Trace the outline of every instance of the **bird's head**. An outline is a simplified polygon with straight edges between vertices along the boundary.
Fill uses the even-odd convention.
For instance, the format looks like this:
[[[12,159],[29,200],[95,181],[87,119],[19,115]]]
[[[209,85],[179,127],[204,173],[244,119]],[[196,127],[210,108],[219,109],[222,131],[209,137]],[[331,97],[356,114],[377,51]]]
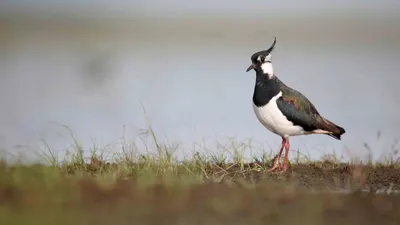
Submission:
[[[276,42],[276,36],[274,40],[274,41],[270,48],[266,50],[264,50],[254,53],[251,57],[252,64],[250,65],[246,71],[247,72],[253,69],[257,72],[255,73],[261,73],[267,75],[271,78],[274,74],[272,64],[272,58],[271,53],[273,50],[275,46]]]

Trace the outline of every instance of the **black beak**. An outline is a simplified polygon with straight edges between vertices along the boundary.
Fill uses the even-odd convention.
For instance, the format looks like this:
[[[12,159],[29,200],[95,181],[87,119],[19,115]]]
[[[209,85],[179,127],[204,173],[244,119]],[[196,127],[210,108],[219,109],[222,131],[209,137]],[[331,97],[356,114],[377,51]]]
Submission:
[[[253,64],[251,64],[246,71],[247,72],[255,68],[255,65]]]

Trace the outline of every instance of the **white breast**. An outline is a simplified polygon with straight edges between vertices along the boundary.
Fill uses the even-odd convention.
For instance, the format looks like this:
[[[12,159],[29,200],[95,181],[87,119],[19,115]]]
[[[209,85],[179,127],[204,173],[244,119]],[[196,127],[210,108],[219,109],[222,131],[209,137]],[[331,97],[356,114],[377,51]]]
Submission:
[[[268,130],[272,132],[285,137],[299,135],[304,134],[304,130],[299,126],[295,125],[285,117],[279,109],[276,102],[278,98],[282,96],[282,92],[271,99],[267,105],[261,107],[257,107],[253,102],[253,108],[258,119]]]

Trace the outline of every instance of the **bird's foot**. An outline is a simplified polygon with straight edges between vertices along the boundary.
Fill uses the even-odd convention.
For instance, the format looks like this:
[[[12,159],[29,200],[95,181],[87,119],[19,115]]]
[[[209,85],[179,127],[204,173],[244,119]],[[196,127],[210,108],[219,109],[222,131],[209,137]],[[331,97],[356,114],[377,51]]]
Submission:
[[[283,169],[281,171],[282,173],[286,172],[289,167],[289,165],[287,164],[289,164],[288,160],[285,160],[284,164],[283,165]]]
[[[269,172],[273,172],[277,170],[282,169],[278,172],[281,173],[285,173],[287,171],[288,167],[288,165],[286,164],[283,165],[283,168],[279,163],[275,163],[277,164],[273,164],[275,165],[267,171]]]
[[[268,172],[272,172],[276,170],[281,168],[281,166],[279,162],[275,163],[273,167],[268,170]]]

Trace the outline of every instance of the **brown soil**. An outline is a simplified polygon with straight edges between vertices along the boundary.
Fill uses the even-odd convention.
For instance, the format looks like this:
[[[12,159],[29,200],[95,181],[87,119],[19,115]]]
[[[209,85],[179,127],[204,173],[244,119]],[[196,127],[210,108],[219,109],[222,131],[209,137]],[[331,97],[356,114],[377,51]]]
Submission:
[[[254,171],[260,164],[253,163],[244,165],[242,170],[236,165],[226,165],[222,167],[211,167],[210,174],[226,173],[224,179],[236,179],[241,178],[253,181],[257,183],[266,180],[281,183],[287,183],[296,184],[296,187],[303,189],[334,191],[347,190],[368,190],[373,192],[381,190],[386,190],[390,188],[392,190],[400,190],[400,168],[398,165],[386,166],[378,166],[352,165],[344,163],[335,163],[327,161],[305,164],[299,164],[293,165],[284,173],[277,172],[271,173]],[[272,165],[262,165],[263,168],[268,168]]]

